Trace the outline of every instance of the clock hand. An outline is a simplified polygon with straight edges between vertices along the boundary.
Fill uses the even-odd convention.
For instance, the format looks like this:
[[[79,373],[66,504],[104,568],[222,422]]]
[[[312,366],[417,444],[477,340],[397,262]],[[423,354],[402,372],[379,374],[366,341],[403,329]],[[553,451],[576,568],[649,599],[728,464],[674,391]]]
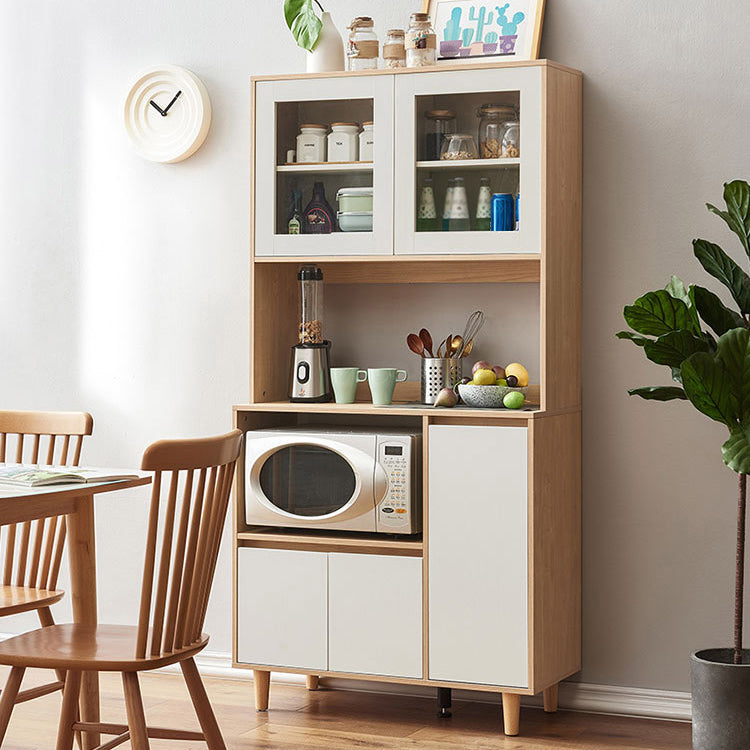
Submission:
[[[150,100],[150,104],[163,116],[165,116],[166,112],[159,107],[153,100]]]
[[[179,90],[172,99],[169,103],[164,109],[162,113],[165,117],[168,112],[177,99],[179,98],[183,91]]]

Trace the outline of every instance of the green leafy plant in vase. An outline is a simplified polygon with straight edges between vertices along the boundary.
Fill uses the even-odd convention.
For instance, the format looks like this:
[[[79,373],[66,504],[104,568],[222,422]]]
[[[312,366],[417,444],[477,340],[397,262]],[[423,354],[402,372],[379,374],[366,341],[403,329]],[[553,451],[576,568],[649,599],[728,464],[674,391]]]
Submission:
[[[339,71],[344,69],[344,58],[343,41],[329,13],[325,11],[318,0],[284,0],[284,14],[287,25],[298,45],[307,51],[307,72]],[[320,10],[321,16],[317,14],[315,5]]]
[[[692,656],[693,694],[693,747],[697,750],[750,748],[750,723],[748,717],[750,702],[750,655],[742,649],[747,476],[750,471],[750,275],[717,245],[704,239],[697,239],[693,241],[694,254],[706,272],[724,285],[734,301],[735,308],[727,307],[715,293],[699,285],[686,286],[674,275],[664,289],[648,292],[624,309],[624,318],[632,330],[617,333],[618,338],[629,340],[641,348],[649,361],[668,367],[675,385],[633,388],[629,393],[647,400],[687,400],[702,414],[726,426],[729,434],[721,449],[724,463],[738,475],[738,496],[733,649],[702,650]],[[750,186],[746,181],[736,180],[724,185],[725,211],[707,203],[708,210],[722,218],[739,239],[746,254],[750,260]]]

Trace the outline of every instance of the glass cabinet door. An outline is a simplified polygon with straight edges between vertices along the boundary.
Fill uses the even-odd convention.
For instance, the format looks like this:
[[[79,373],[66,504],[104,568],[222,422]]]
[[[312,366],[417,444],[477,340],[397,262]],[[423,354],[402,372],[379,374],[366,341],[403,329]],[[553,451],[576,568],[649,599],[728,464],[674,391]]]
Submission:
[[[541,249],[542,185],[542,67],[532,67],[438,72],[395,76],[394,178],[394,246],[396,254],[539,253]],[[481,114],[489,111],[494,125],[490,131],[480,128]],[[493,194],[505,194],[496,200],[499,207],[493,209]]]
[[[385,75],[259,81],[255,82],[254,122],[255,126],[253,203],[255,256],[323,256],[393,254],[393,77]],[[319,199],[323,193],[332,215],[333,233],[315,233],[324,227],[326,210],[305,214],[305,209],[315,196]],[[295,197],[303,212],[301,234],[290,233],[289,221],[294,211]],[[362,160],[359,151],[364,122],[372,136],[372,146],[363,146]],[[332,123],[341,133],[341,138],[328,147]],[[338,204],[337,192],[349,188],[355,189]],[[311,138],[297,141],[303,125]],[[356,188],[372,188],[372,197],[367,192]],[[297,151],[294,161],[290,160],[290,151]]]

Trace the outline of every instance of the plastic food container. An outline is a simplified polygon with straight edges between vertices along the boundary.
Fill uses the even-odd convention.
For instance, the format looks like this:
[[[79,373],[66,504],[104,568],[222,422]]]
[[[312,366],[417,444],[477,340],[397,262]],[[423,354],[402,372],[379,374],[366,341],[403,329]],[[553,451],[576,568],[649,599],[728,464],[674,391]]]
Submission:
[[[373,187],[347,187],[345,188],[340,188],[337,193],[338,211],[342,213],[347,212],[372,212],[373,208]]]
[[[340,231],[345,232],[370,232],[373,228],[373,215],[372,211],[350,211],[348,212],[338,212],[337,218]]]
[[[465,160],[478,158],[478,153],[475,141],[472,135],[457,133],[446,136],[443,140],[440,157],[441,160]]]

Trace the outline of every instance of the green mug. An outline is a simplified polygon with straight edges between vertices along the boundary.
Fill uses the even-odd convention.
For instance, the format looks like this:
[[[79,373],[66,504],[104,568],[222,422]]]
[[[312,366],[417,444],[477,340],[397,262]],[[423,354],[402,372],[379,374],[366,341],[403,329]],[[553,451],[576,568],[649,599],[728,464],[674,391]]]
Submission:
[[[355,367],[334,367],[330,369],[331,382],[336,403],[350,404],[354,402],[355,398],[357,383],[366,381],[368,376],[366,372]]]
[[[401,370],[393,368],[370,368],[367,370],[368,382],[372,396],[372,403],[376,405],[388,405],[392,403],[393,394],[396,382],[403,382],[407,380],[408,374],[405,370]]]

